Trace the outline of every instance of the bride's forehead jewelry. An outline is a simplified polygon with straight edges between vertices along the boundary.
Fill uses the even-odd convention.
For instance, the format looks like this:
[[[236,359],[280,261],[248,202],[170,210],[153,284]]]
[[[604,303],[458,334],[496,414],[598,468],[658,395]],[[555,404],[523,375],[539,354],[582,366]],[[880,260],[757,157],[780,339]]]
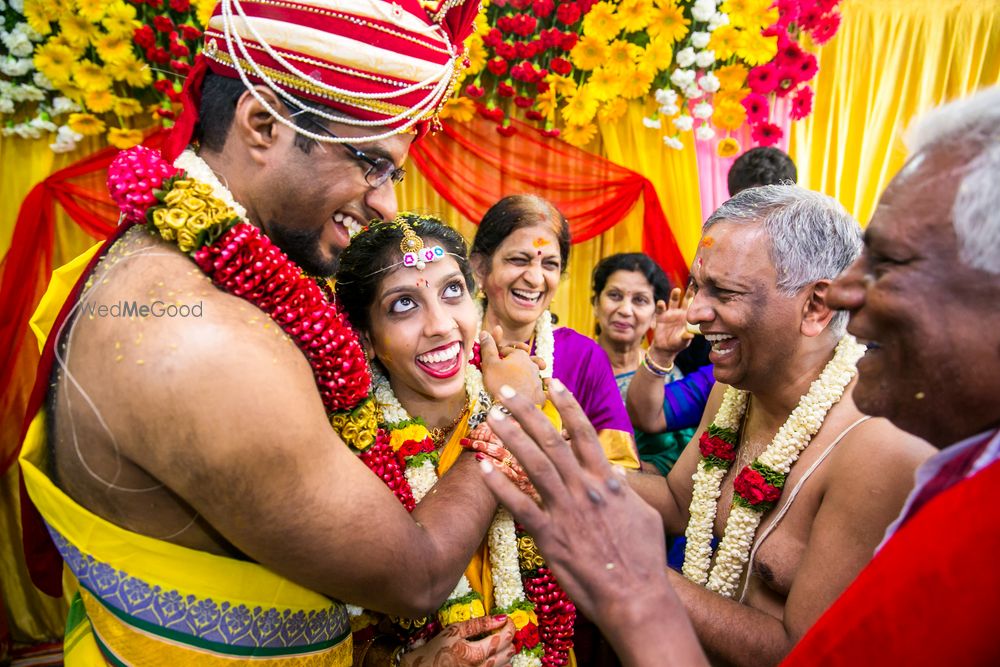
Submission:
[[[428,262],[434,262],[444,257],[448,253],[439,245],[425,247],[423,239],[417,235],[408,223],[400,221],[399,224],[403,232],[403,237],[400,243],[400,250],[403,254],[402,263],[404,267],[414,267],[422,271]]]

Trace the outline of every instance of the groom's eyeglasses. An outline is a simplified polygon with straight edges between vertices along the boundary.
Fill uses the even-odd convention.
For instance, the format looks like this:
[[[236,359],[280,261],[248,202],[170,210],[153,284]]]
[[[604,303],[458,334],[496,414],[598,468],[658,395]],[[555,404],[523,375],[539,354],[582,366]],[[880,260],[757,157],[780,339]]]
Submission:
[[[349,143],[338,143],[344,148],[358,161],[368,165],[364,178],[371,189],[377,189],[390,180],[395,184],[402,182],[405,176],[405,170],[397,167],[391,160],[380,156],[372,157]],[[321,122],[308,115],[306,119],[313,127],[317,128],[327,135],[334,138],[341,138],[334,134]]]

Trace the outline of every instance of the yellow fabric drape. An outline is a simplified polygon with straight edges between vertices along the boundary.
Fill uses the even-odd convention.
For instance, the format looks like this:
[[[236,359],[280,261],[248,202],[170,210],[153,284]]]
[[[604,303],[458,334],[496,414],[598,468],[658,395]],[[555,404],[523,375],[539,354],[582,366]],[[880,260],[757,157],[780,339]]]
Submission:
[[[913,117],[938,104],[1000,82],[1000,2],[993,0],[973,2],[958,0],[846,0],[842,5],[843,20],[838,34],[820,51],[814,113],[805,121],[793,124],[790,152],[799,169],[800,184],[831,194],[866,226],[882,191],[907,158],[902,135]]]

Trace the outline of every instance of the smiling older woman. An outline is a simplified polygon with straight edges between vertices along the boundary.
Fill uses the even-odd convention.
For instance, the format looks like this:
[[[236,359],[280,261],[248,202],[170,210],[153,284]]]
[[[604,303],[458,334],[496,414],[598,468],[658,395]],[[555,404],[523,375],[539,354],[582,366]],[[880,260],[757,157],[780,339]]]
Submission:
[[[560,211],[548,201],[534,195],[513,195],[501,199],[488,210],[479,224],[472,246],[470,259],[485,295],[484,330],[500,326],[503,332],[502,344],[528,344],[547,364],[542,377],[557,378],[572,392],[597,431],[609,461],[629,468],[639,468],[630,420],[621,402],[609,360],[600,347],[587,337],[569,328],[553,329],[549,307],[568,264],[570,245],[569,225]]]

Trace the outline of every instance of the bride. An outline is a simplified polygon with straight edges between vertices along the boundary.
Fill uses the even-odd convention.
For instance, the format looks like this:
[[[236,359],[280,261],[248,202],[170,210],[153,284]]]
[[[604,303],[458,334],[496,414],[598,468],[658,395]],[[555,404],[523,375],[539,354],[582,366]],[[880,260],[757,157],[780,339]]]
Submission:
[[[494,395],[505,385],[545,403],[537,367],[521,346],[501,358],[491,337],[483,336],[481,371],[477,368],[479,315],[471,296],[474,283],[463,237],[434,219],[405,214],[391,222],[375,222],[358,233],[341,256],[335,296],[363,340],[372,363],[373,389],[370,399],[350,413],[332,420],[347,442],[358,444],[357,454],[390,487],[408,510],[420,502],[466,447],[476,450],[530,492],[522,471],[484,423]],[[476,550],[466,571],[435,616],[422,619],[389,618],[354,608],[355,665],[385,663],[385,656],[404,665],[419,662],[419,658],[447,653],[455,664],[468,665],[546,665],[568,664],[575,610],[551,577],[530,536],[521,533],[505,509],[499,508],[482,546]],[[400,567],[405,567],[406,553],[400,553]]]

